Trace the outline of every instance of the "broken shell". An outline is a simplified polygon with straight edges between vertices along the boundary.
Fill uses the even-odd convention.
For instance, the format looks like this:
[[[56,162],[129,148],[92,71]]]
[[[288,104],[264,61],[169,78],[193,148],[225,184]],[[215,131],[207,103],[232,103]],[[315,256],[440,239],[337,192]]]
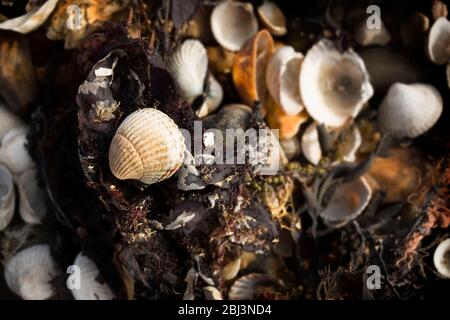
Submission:
[[[264,293],[266,293],[275,297],[280,293],[282,293],[278,291],[283,291],[285,288],[284,284],[278,279],[268,275],[267,274],[251,273],[240,278],[236,280],[229,290],[228,296],[230,300],[256,300],[260,298],[265,296]]]
[[[72,293],[76,301],[77,300],[112,300],[114,296],[111,290],[107,284],[98,282],[102,280],[100,278],[99,280],[100,272],[94,261],[89,258],[81,251],[77,256],[74,262],[74,265],[80,268],[80,288],[71,288]]]
[[[286,34],[287,30],[286,25],[286,20],[284,14],[275,2],[267,1],[265,0],[264,3],[257,8],[258,15],[262,22],[265,27],[269,30],[271,34],[278,36],[282,36]]]
[[[170,117],[158,110],[151,108],[146,108],[134,112],[127,117],[121,124],[112,140],[109,152],[109,164],[112,172],[115,177],[121,180],[130,179],[138,180],[146,184],[153,184],[169,178],[182,166],[185,147],[183,137],[177,126]]]
[[[318,165],[322,156],[321,146],[319,141],[319,137],[317,129],[317,123],[311,123],[307,128],[303,134],[301,140],[301,149],[303,154],[306,159],[314,165]]]
[[[12,291],[23,299],[28,300],[44,300],[49,298],[54,294],[54,290],[50,282],[60,273],[55,262],[51,255],[49,245],[34,245],[19,252],[8,261],[5,266],[4,277],[8,286]]]
[[[301,153],[301,144],[298,138],[294,136],[293,138],[281,140],[280,143],[288,160],[290,161],[298,157]]]
[[[414,138],[426,132],[438,121],[443,109],[443,101],[441,95],[433,86],[425,84],[409,84],[396,83],[391,86],[378,111],[378,123],[382,132],[392,134],[399,137],[405,137]]]
[[[434,63],[442,65],[443,64],[448,63],[450,56],[450,21],[445,17],[439,17],[433,24],[430,30],[428,40],[427,49],[427,53],[431,61]]]
[[[368,28],[366,19],[362,19],[356,28],[354,34],[356,42],[362,46],[379,45],[381,46],[386,45],[390,42],[391,38],[390,34],[385,25],[383,21],[379,19],[381,28]]]
[[[8,226],[12,219],[14,215],[15,203],[15,193],[14,186],[11,174],[6,167],[0,165],[0,231],[4,230]]]
[[[46,201],[45,195],[43,190],[39,187],[37,179],[37,172],[34,168],[23,173],[20,177],[18,183],[18,187],[20,196],[19,207],[19,212],[21,217],[26,223],[31,224],[40,224],[45,216],[47,212]]]
[[[266,30],[262,30],[249,40],[247,42],[236,55],[233,65],[232,72],[233,80],[236,90],[244,103],[250,106],[254,105],[255,101],[260,101],[264,109],[265,105],[267,92],[266,81],[265,82],[267,64],[273,53],[274,49],[274,43],[270,33]]]
[[[281,106],[275,103],[271,97],[268,97],[267,105],[268,111],[266,118],[267,123],[271,129],[279,129],[279,138],[283,140],[284,139],[289,139],[295,136],[298,132],[301,125],[302,124],[307,121],[309,117],[305,109],[300,113],[296,115],[289,115],[285,113]]]
[[[0,163],[6,166],[15,178],[19,177],[22,173],[29,169],[35,168],[35,164],[31,158],[29,153],[27,149],[26,150],[28,128],[24,127],[17,127],[19,128],[14,128],[8,131],[3,138],[0,148]]]
[[[414,12],[404,21],[402,22],[400,31],[403,44],[408,47],[415,48],[422,46],[426,37],[425,36],[429,29],[430,25],[429,18],[425,15],[418,12]]]
[[[31,11],[21,16],[11,19],[5,21],[0,24],[0,30],[9,30],[25,34],[35,30],[41,26],[48,18],[55,8],[59,0],[48,0],[39,7],[37,7]]]
[[[10,129],[22,126],[24,125],[21,119],[11,112],[3,105],[0,102],[0,145],[4,136]]]
[[[219,44],[226,49],[232,51],[238,51],[246,41],[258,32],[258,23],[253,11],[253,6],[249,3],[244,3],[237,1],[227,0],[218,4],[214,9],[211,15],[211,27],[213,35]]]
[[[236,259],[228,263],[223,269],[221,275],[222,273],[222,278],[226,281],[233,279],[237,276],[240,270],[241,264],[241,259],[239,258]]]
[[[281,106],[286,114],[291,115],[295,115],[301,112],[304,108],[301,98],[299,83],[301,66],[303,61],[303,54],[296,52],[291,46],[284,46],[275,52],[275,54],[271,57],[267,66],[266,77],[266,84],[269,91],[275,102]]]
[[[354,118],[360,111],[365,103],[370,99],[373,94],[373,89],[369,81],[369,76],[362,59],[351,49],[343,53],[339,52],[333,43],[329,40],[324,39],[319,42],[308,51],[303,62],[300,75],[300,88],[303,101],[308,112],[317,122],[334,127],[338,127],[342,125],[350,118]]]
[[[205,48],[201,42],[197,40],[185,40],[182,45],[178,47],[168,61],[168,68],[179,86],[185,99],[191,101],[196,97],[203,93],[204,84],[207,71],[208,61],[207,53]]]
[[[338,228],[357,218],[364,210],[370,202],[372,195],[372,191],[368,183],[364,177],[361,177],[351,182],[346,183],[338,187],[327,206],[320,214],[321,217],[326,225],[334,228]]]
[[[435,250],[433,257],[433,261],[436,269],[442,277],[449,279],[450,279],[450,238],[449,238],[445,240],[444,240],[439,244]]]
[[[337,147],[338,156],[342,157],[342,160],[348,162],[354,162],[356,159],[356,154],[358,150],[362,143],[362,137],[360,132],[357,127],[353,126],[348,132],[344,133],[344,135]]]
[[[223,99],[223,90],[221,84],[216,80],[212,74],[208,78],[209,86],[208,84],[208,89],[204,103],[202,105],[196,113],[199,118],[204,117],[216,111],[220,105]]]

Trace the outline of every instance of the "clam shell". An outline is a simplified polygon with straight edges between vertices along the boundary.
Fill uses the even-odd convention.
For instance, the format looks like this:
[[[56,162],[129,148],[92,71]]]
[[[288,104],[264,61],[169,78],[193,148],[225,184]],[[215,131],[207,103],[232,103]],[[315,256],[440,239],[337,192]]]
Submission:
[[[265,27],[269,30],[271,34],[278,36],[282,36],[286,34],[287,30],[286,25],[286,20],[284,14],[275,2],[267,1],[265,0],[264,3],[257,8],[258,15],[262,22]]]
[[[4,136],[0,148],[0,163],[7,167],[9,171],[13,174],[14,178],[18,177],[24,172],[35,167],[35,164],[26,148],[27,142],[27,136],[28,128],[24,127],[19,127],[9,130]]]
[[[303,134],[301,140],[301,147],[302,153],[307,160],[314,165],[318,165],[321,159],[322,155],[321,147],[319,139],[317,128],[317,123],[311,123],[307,128]]]
[[[21,16],[11,19],[5,21],[0,24],[0,30],[8,30],[17,32],[25,34],[35,30],[41,26],[48,18],[55,8],[59,0],[47,0],[43,5]]]
[[[431,61],[434,63],[442,65],[443,64],[448,63],[450,56],[450,21],[445,17],[439,17],[433,24],[430,30],[428,38],[427,49],[427,53]]]
[[[5,265],[4,275],[7,285],[12,291],[23,299],[28,300],[44,300],[50,298],[55,292],[50,282],[60,273],[56,264],[51,255],[49,245],[34,245],[19,252],[12,257]]]
[[[18,187],[20,196],[19,207],[19,212],[22,220],[29,224],[40,224],[45,216],[47,212],[46,200],[44,191],[39,187],[37,179],[37,170],[31,169],[23,173],[20,177],[18,181]]]
[[[381,24],[381,28],[369,29],[367,26],[367,20],[363,19],[356,28],[354,32],[354,36],[357,43],[363,46],[378,45],[382,46],[386,45],[390,42],[391,38],[390,34],[386,27],[381,19],[380,20]]]
[[[201,42],[197,40],[185,40],[182,45],[177,48],[168,61],[168,68],[179,86],[183,94],[183,96],[186,100],[191,101],[196,97],[203,93],[204,84],[207,71],[208,61],[207,53],[205,48]]]
[[[89,258],[81,251],[77,256],[74,262],[74,265],[80,267],[80,288],[78,289],[76,288],[70,289],[76,301],[77,300],[112,300],[114,297],[114,295],[109,287],[106,283],[101,283],[99,278],[100,272],[94,261]]]
[[[364,177],[360,177],[360,178],[348,183],[339,186],[325,209],[319,215],[327,226],[336,228],[340,227],[357,218],[364,210],[370,202],[372,195],[372,191],[368,183]]]
[[[433,257],[434,266],[441,276],[445,278],[450,279],[450,238],[444,240],[439,244],[435,250]]]
[[[262,30],[245,43],[241,50],[236,54],[232,70],[233,81],[237,92],[244,103],[250,106],[254,105],[255,101],[260,101],[265,108],[267,90],[265,78],[267,65],[274,51],[274,44],[273,39],[267,30]]]
[[[15,203],[15,193],[13,180],[11,175],[7,168],[1,165],[0,166],[0,231],[4,230],[8,226],[12,219],[14,215]]]
[[[320,41],[308,51],[303,62],[300,75],[300,88],[302,99],[309,114],[318,122],[331,127],[337,127],[341,126],[350,118],[354,118],[360,111],[365,103],[370,99],[373,94],[373,89],[369,81],[369,76],[365,67],[363,60],[351,49],[343,53],[339,52],[332,41],[325,39]]]
[[[196,113],[199,118],[202,118],[216,111],[220,105],[223,99],[223,90],[221,84],[215,79],[213,75],[209,75],[208,80],[209,83],[206,98],[202,106],[198,109]]]
[[[438,121],[443,109],[443,101],[441,95],[433,86],[425,84],[408,84],[396,83],[391,86],[378,111],[378,124],[383,133],[389,133],[399,137],[403,137],[414,138],[426,132]]]
[[[232,51],[238,51],[247,40],[257,33],[258,29],[258,23],[256,17],[253,12],[253,6],[249,3],[243,3],[238,1],[226,0],[219,3],[214,9],[211,15],[211,27],[213,35],[219,44],[226,49]]]
[[[5,106],[0,103],[0,145],[3,138],[6,133],[10,130],[14,128],[20,127],[24,125],[21,119],[8,110]]]
[[[269,61],[266,73],[266,84],[269,91],[275,102],[281,106],[286,114],[291,115],[295,115],[301,112],[304,108],[301,97],[299,84],[301,67],[303,60],[303,55],[300,53],[296,53],[292,47],[288,46],[284,46],[276,51]]]
[[[151,108],[146,108],[134,112],[127,117],[118,128],[116,133],[112,140],[109,152],[109,162],[110,168],[114,176],[120,180],[131,179],[138,180],[146,184],[153,184],[169,178],[182,166],[185,147],[183,137],[177,126],[170,117],[158,110]]]
[[[229,291],[228,296],[230,300],[253,300],[258,298],[259,291],[265,288],[269,289],[270,291],[274,291],[285,288],[284,287],[283,283],[278,279],[266,274],[252,273],[241,277],[234,282]]]

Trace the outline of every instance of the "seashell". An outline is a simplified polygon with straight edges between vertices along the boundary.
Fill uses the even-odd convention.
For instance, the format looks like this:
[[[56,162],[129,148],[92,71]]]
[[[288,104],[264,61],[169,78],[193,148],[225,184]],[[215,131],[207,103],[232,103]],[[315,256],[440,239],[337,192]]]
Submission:
[[[301,144],[298,138],[297,137],[293,137],[289,139],[280,140],[280,143],[288,160],[291,161],[296,158],[301,154]]]
[[[346,162],[354,162],[356,159],[356,154],[358,150],[362,143],[362,137],[358,127],[352,126],[348,132],[346,132],[337,147],[337,151],[342,160]]]
[[[441,241],[435,250],[433,257],[434,266],[441,276],[445,278],[450,279],[450,238],[449,238],[445,240]]]
[[[222,274],[222,278],[226,281],[234,279],[238,274],[240,270],[241,264],[241,259],[239,258],[236,259],[228,263],[223,269],[221,273]]]
[[[427,49],[427,53],[430,59],[433,63],[441,65],[449,62],[450,54],[450,21],[445,17],[439,17],[433,24],[430,30],[428,38]]]
[[[134,112],[127,117],[118,128],[116,133],[112,140],[109,152],[109,162],[110,168],[114,176],[120,180],[131,179],[138,180],[145,184],[151,184],[159,182],[169,178],[177,171],[183,162],[183,157],[185,148],[184,139],[180,131],[172,119],[160,111],[152,108],[145,108]]]
[[[223,300],[223,297],[220,291],[216,288],[212,286],[208,286],[203,288],[204,296],[205,296],[205,300]]]
[[[171,73],[179,86],[185,99],[191,101],[196,97],[202,94],[203,91],[208,64],[208,59],[206,49],[199,40],[185,40],[182,45],[177,48],[168,61],[168,69]]]
[[[364,210],[370,202],[372,195],[372,191],[368,183],[364,177],[361,177],[351,182],[346,183],[338,187],[327,206],[320,214],[320,216],[325,224],[330,227],[338,228],[357,218]]]
[[[313,123],[309,125],[303,134],[301,140],[301,147],[302,153],[307,160],[314,165],[318,165],[322,156],[321,146],[320,144],[319,137],[317,129],[317,123]]]
[[[370,99],[373,94],[373,89],[369,81],[369,76],[365,67],[363,60],[351,49],[343,53],[339,53],[332,41],[324,39],[320,41],[308,51],[303,62],[300,77],[300,85],[301,95],[306,108],[311,117],[320,123],[333,127],[337,127],[341,126],[350,118],[354,118],[360,111],[365,103]]]
[[[55,292],[50,282],[60,273],[56,264],[51,255],[49,245],[44,244],[42,245],[35,245],[21,251],[16,254],[5,264],[4,277],[9,288],[16,294],[25,300],[44,300],[53,296]]]
[[[238,1],[226,0],[217,5],[213,10],[211,17],[211,26],[212,32],[217,42],[226,49],[232,51],[236,51],[240,50],[243,44],[258,32],[258,22],[256,17],[253,12],[253,6],[249,3],[243,3]]]
[[[0,166],[0,231],[4,230],[9,224],[13,218],[14,214],[15,206],[15,193],[13,180],[11,175],[7,168],[1,165]]]
[[[232,70],[233,81],[237,92],[244,103],[250,106],[254,105],[255,101],[260,101],[265,109],[267,90],[265,78],[267,65],[274,51],[274,43],[270,33],[266,30],[262,30],[245,43],[241,50],[236,54]]]
[[[88,257],[81,251],[75,258],[74,265],[80,268],[80,284],[79,288],[70,288],[75,300],[112,300],[114,297],[114,295],[109,287],[105,282],[101,283],[99,278],[100,272],[94,261]]]
[[[419,12],[413,12],[401,25],[400,32],[402,41],[405,46],[413,48],[417,48],[423,45],[425,37],[425,35],[428,31],[430,27],[430,23],[429,18],[425,15]]]
[[[15,178],[19,177],[22,173],[29,169],[35,168],[35,164],[26,148],[27,141],[27,137],[28,127],[19,127],[9,130],[4,136],[0,148],[0,163],[7,167],[8,169]]]
[[[378,111],[378,123],[382,132],[392,134],[399,137],[403,137],[414,138],[426,132],[438,121],[443,109],[443,101],[441,95],[433,86],[425,84],[408,84],[396,83],[391,86]]]
[[[20,196],[19,207],[19,212],[22,220],[29,224],[40,224],[45,216],[47,212],[46,200],[44,191],[39,187],[37,179],[37,170],[31,169],[24,172],[20,177],[18,181],[18,187]]]
[[[208,78],[209,83],[205,101],[196,113],[199,118],[202,118],[216,111],[220,105],[223,99],[223,90],[221,84],[216,80],[212,74]]]
[[[375,47],[373,48],[368,48],[361,51],[359,53],[365,64],[370,76],[371,83],[376,92],[385,92],[394,82],[411,83],[420,81],[424,76],[422,70],[418,68],[417,64],[413,62],[407,53],[402,51],[398,51],[385,47]]]
[[[1,23],[0,24],[0,30],[8,30],[13,31],[24,34],[30,33],[40,27],[48,18],[55,8],[59,0],[48,0],[39,7],[37,7],[23,15],[12,19],[7,20]]]
[[[261,298],[264,293],[270,294],[276,296],[278,291],[282,291],[286,289],[282,281],[267,274],[252,273],[241,277],[234,282],[229,291],[228,296],[230,300],[256,300]]]
[[[276,3],[269,1],[265,0],[262,5],[258,6],[257,11],[260,19],[264,26],[268,29],[270,33],[276,36],[281,36],[285,35],[287,31],[286,24],[286,20],[284,14],[281,10]]]
[[[446,4],[441,1],[437,0],[434,0],[432,6],[431,10],[433,19],[435,20],[439,18],[440,17],[447,17],[448,13],[448,9]]]
[[[299,83],[301,66],[303,61],[303,55],[300,53],[296,53],[292,47],[288,46],[285,46],[281,48],[271,57],[267,66],[266,77],[266,84],[269,91],[275,102],[281,106],[286,114],[291,115],[298,115],[304,108],[301,97]]]
[[[354,30],[354,36],[357,43],[363,46],[379,45],[382,46],[386,45],[390,42],[391,38],[390,34],[385,25],[383,21],[380,19],[381,28],[379,30],[378,28],[370,29],[367,26],[367,19],[362,19]]]
[[[3,105],[0,102],[0,145],[4,136],[10,129],[23,126],[24,125],[21,119],[11,112]]]
[[[226,74],[231,73],[233,62],[235,57],[235,53],[218,46],[208,47],[207,52],[210,67],[212,71],[217,74]]]

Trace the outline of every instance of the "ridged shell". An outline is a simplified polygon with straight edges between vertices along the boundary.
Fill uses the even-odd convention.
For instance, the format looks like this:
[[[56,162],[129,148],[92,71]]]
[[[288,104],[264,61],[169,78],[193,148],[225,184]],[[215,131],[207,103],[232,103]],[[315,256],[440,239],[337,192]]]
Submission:
[[[322,123],[328,126],[337,127],[341,126],[350,118],[354,118],[360,111],[365,103],[370,99],[373,94],[373,89],[369,81],[369,76],[365,67],[363,60],[351,49],[341,54],[332,41],[325,39],[320,41],[308,51],[303,62],[300,75],[300,89],[303,102],[308,112],[318,123]]]
[[[9,224],[13,218],[14,214],[15,204],[15,193],[13,180],[11,175],[8,169],[0,164],[0,231],[4,230]]]
[[[249,3],[243,3],[238,1],[226,0],[217,5],[213,10],[211,17],[211,27],[213,35],[219,44],[226,49],[232,51],[238,51],[246,41],[258,32],[258,22],[256,17],[253,12],[253,6]]]
[[[253,300],[259,298],[259,290],[264,290],[264,288],[268,289],[271,293],[279,289],[283,290],[284,286],[280,280],[266,274],[252,273],[240,278],[236,280],[229,290],[228,296],[230,300]]]
[[[336,228],[340,227],[357,218],[364,210],[370,202],[372,195],[372,191],[368,183],[364,177],[361,177],[351,182],[340,185],[334,194],[325,210],[320,213],[320,215],[326,225]]]
[[[322,156],[321,146],[319,141],[319,137],[317,129],[317,123],[311,123],[307,128],[303,134],[301,140],[301,147],[302,153],[306,159],[314,165],[318,165]]]
[[[271,57],[267,66],[266,77],[266,84],[269,91],[275,102],[282,107],[286,114],[291,115],[295,115],[301,112],[304,108],[301,97],[299,84],[301,67],[303,60],[303,55],[300,53],[296,53],[294,49],[288,45],[277,50],[273,56]]]
[[[44,190],[39,187],[37,179],[37,170],[31,169],[21,175],[18,181],[18,187],[20,196],[19,207],[19,212],[22,220],[29,224],[40,224],[45,216],[47,212],[46,200]]]
[[[56,264],[50,253],[50,247],[47,245],[34,245],[19,252],[8,261],[5,266],[4,275],[7,285],[12,291],[23,299],[28,300],[44,300],[49,298],[54,294],[54,290],[50,282],[60,273]]]
[[[99,278],[100,272],[94,261],[89,258],[81,251],[77,256],[74,262],[74,265],[80,267],[80,289],[73,288],[71,290],[75,300],[112,300],[114,297],[114,295],[109,287],[106,283],[100,283]]]
[[[445,17],[440,17],[435,21],[430,30],[428,40],[427,49],[427,53],[431,61],[434,63],[442,65],[443,64],[448,63],[450,56],[450,21]]]
[[[264,0],[264,3],[257,8],[258,15],[264,25],[272,34],[277,36],[281,36],[285,35],[287,31],[286,24],[286,20],[284,14],[280,8],[273,2]]]
[[[8,110],[5,106],[0,103],[0,144],[5,134],[10,130],[14,128],[23,126],[24,125],[21,119]]]
[[[354,35],[355,39],[357,43],[363,46],[378,45],[382,46],[386,45],[390,42],[391,38],[389,31],[386,28],[383,21],[380,19],[381,24],[381,28],[379,30],[378,28],[370,29],[367,26],[367,20],[363,19],[358,25],[355,30]]]
[[[171,73],[178,84],[186,100],[191,101],[196,97],[203,93],[204,84],[207,71],[208,62],[207,51],[201,42],[197,40],[185,40],[175,51],[168,61],[168,68]]]
[[[19,177],[24,171],[31,169],[35,167],[35,164],[31,158],[30,154],[26,148],[27,143],[27,135],[28,129],[25,127],[19,127],[11,129],[7,132],[3,138],[0,148],[0,163],[6,166],[14,177],[15,178]]]
[[[177,171],[182,164],[185,150],[184,139],[180,131],[177,126],[170,117],[158,110],[151,108],[146,108],[134,112],[127,117],[121,124],[112,140],[109,152],[109,164],[112,172],[119,180],[131,179],[138,180],[146,184],[153,184],[169,178]]]
[[[221,84],[216,80],[212,74],[208,78],[209,85],[205,101],[202,106],[198,109],[196,113],[199,118],[202,118],[212,113],[217,110],[221,103],[223,99],[223,90]]]
[[[433,261],[436,269],[442,277],[449,279],[450,279],[450,238],[449,238],[445,240],[444,240],[439,244],[435,250],[433,257]]]
[[[433,86],[425,84],[408,84],[396,83],[391,86],[378,111],[378,123],[381,130],[385,133],[390,133],[396,136],[414,138],[424,133],[428,130],[438,121],[443,109],[443,101],[441,95]]]

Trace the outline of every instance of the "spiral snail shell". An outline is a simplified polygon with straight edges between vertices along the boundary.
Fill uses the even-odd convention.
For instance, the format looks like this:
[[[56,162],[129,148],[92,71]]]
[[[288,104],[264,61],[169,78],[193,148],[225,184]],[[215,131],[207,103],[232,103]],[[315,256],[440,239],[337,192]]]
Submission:
[[[132,113],[122,122],[112,140],[109,151],[109,163],[111,171],[115,177],[121,180],[131,179],[140,181],[145,184],[153,184],[169,178],[177,171],[183,162],[185,146],[183,137],[177,126],[170,117],[158,110],[151,108],[144,108]]]

